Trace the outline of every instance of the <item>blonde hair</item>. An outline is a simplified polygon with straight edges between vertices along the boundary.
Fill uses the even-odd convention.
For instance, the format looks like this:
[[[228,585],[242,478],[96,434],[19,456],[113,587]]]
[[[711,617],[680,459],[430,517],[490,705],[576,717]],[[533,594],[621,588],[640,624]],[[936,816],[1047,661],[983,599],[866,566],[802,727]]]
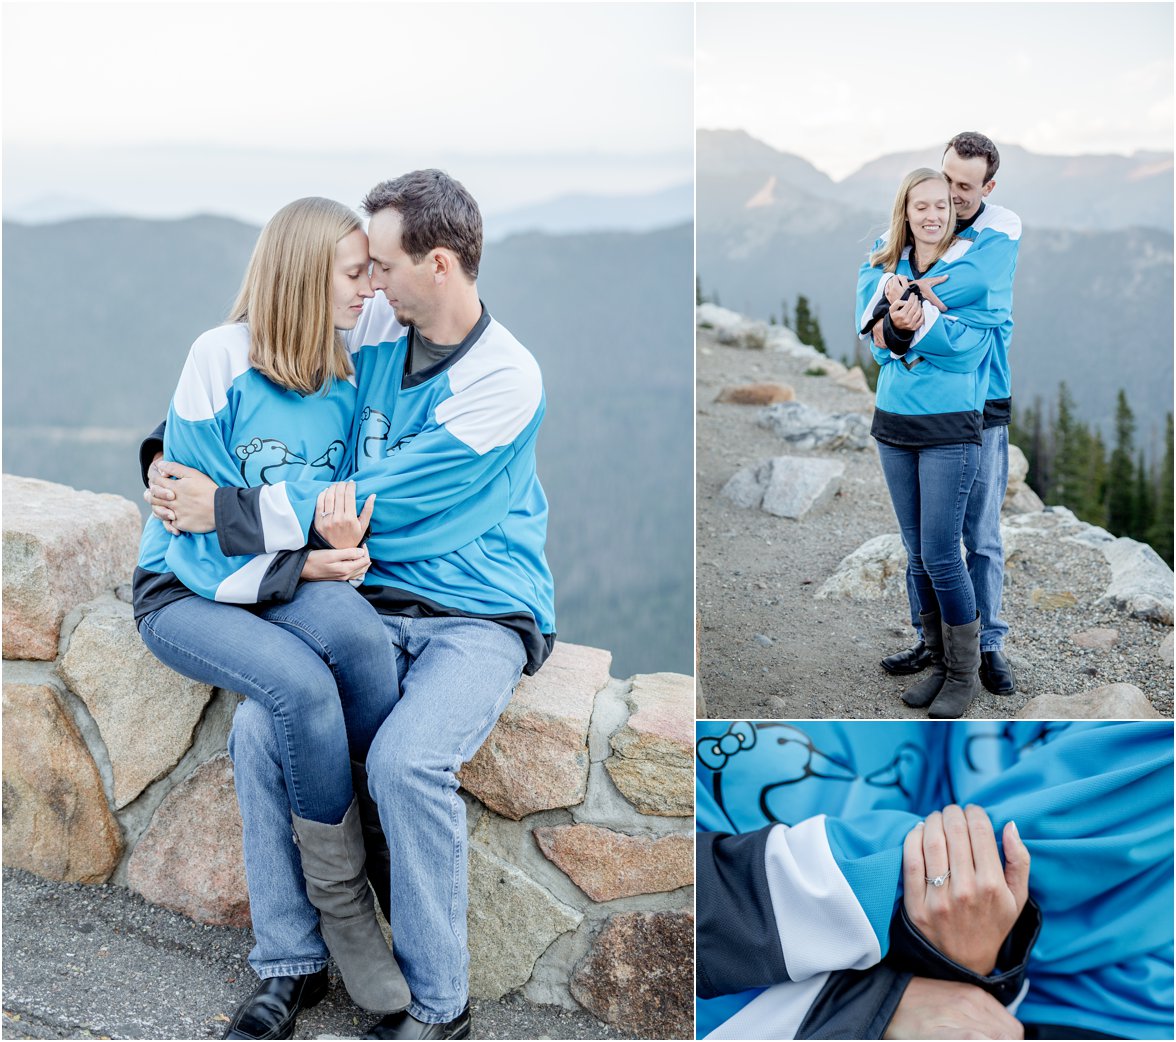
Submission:
[[[928,168],[918,168],[907,175],[901,183],[895,199],[887,240],[869,258],[871,266],[881,266],[886,272],[894,272],[906,247],[914,247],[914,241],[909,229],[906,212],[910,194],[915,187],[929,180],[940,180],[948,187],[948,209],[947,224],[948,232],[935,247],[931,264],[941,259],[955,240],[956,212],[946,177],[939,171]]]
[[[328,391],[333,380],[346,378],[353,372],[349,354],[333,322],[333,270],[337,242],[362,226],[359,217],[348,207],[326,198],[308,197],[290,203],[277,212],[263,228],[253,252],[239,292],[228,317],[228,322],[247,322],[250,330],[250,365],[280,386],[307,394]]]

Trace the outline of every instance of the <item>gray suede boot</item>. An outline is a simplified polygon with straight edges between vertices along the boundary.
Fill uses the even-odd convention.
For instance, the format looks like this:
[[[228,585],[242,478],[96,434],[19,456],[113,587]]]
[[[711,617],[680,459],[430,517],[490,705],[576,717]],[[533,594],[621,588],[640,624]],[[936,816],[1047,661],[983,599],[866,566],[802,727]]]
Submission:
[[[929,710],[929,717],[940,719],[955,719],[964,715],[971,703],[980,691],[979,671],[980,657],[980,619],[978,614],[972,622],[961,626],[943,625],[944,653],[947,675],[944,685]]]
[[[374,1012],[394,1012],[406,1008],[410,1001],[410,991],[377,923],[372,895],[364,868],[365,855],[357,801],[353,801],[340,825],[328,825],[292,815],[295,836],[300,850],[308,897],[320,914],[320,932],[339,969],[348,992],[357,1005]]]
[[[919,612],[926,649],[931,654],[931,662],[924,676],[901,694],[903,701],[910,706],[920,708],[930,705],[940,692],[946,677],[940,615],[938,611],[927,613]]]

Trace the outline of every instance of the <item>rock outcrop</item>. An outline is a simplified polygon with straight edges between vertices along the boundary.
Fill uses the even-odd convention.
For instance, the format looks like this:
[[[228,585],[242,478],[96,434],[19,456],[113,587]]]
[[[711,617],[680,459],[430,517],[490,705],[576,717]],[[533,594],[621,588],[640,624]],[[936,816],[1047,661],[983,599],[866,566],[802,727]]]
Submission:
[[[125,500],[4,476],[5,640],[3,862],[57,880],[128,885],[148,900],[208,924],[246,925],[250,919],[241,850],[242,829],[225,742],[238,696],[189,681],[156,662],[137,636],[129,605],[116,594],[133,569],[141,519]],[[576,1006],[571,980],[593,951],[592,1011],[617,1026],[653,1023],[654,1009],[677,1010],[653,1034],[688,1034],[681,1011],[690,1009],[693,949],[663,924],[688,919],[692,905],[694,679],[669,673],[614,680],[608,651],[559,642],[542,672],[524,679],[485,744],[460,773],[471,833],[469,926],[472,994],[496,998],[519,989],[531,1000]],[[634,989],[612,957],[642,958],[640,943],[672,934],[674,946],[657,954],[658,986]],[[623,916],[645,916],[658,925],[627,929],[625,945],[599,946],[611,923]],[[34,507],[48,503],[70,520],[59,525],[32,524]]]

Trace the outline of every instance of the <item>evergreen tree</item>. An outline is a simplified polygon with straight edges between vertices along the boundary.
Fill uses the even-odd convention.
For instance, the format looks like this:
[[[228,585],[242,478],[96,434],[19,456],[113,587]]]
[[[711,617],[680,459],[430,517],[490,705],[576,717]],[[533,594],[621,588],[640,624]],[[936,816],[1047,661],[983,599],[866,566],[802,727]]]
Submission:
[[[1147,535],[1147,540],[1161,557],[1171,566],[1173,565],[1173,522],[1174,518],[1173,485],[1173,413],[1167,415],[1166,447],[1164,456],[1157,469],[1157,479],[1154,500],[1154,511],[1153,520]]]
[[[1154,520],[1153,485],[1152,480],[1146,469],[1143,453],[1138,454],[1133,501],[1133,513],[1132,528],[1127,534],[1140,541],[1146,541]]]
[[[1133,530],[1135,505],[1134,484],[1134,439],[1135,421],[1124,392],[1121,388],[1118,393],[1115,417],[1115,446],[1108,465],[1106,502],[1107,528],[1113,535],[1124,535]]]
[[[1053,464],[1050,502],[1070,509],[1080,515],[1086,505],[1086,492],[1085,481],[1086,459],[1090,445],[1089,431],[1074,417],[1074,401],[1065,382],[1059,384],[1056,419],[1053,428]]]
[[[809,345],[822,354],[827,354],[825,342],[817,319],[811,311],[808,298],[800,293],[797,298],[795,324],[795,332],[801,343]]]
[[[1090,449],[1086,469],[1086,483],[1088,502],[1080,518],[1100,527],[1106,527],[1106,506],[1107,470],[1106,447],[1101,434],[1096,430],[1090,438]]]
[[[782,324],[785,328],[794,329],[790,314],[790,308],[787,300],[783,300],[781,306],[781,320]]]
[[[705,301],[701,284],[701,280],[700,276],[696,275],[696,306],[704,303]]]

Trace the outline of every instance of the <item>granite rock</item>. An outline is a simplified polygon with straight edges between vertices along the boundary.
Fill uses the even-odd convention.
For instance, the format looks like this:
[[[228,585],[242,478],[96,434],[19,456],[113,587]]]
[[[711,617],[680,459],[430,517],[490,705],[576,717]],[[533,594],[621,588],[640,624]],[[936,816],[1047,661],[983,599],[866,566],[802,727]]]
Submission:
[[[118,496],[80,491],[59,484],[5,474],[3,478],[3,658],[9,659],[53,660],[57,656],[62,620],[71,609],[126,581],[135,566],[142,523],[135,505]]]
[[[1152,706],[1142,691],[1132,684],[1116,683],[1073,695],[1044,694],[1031,699],[1014,715],[1019,719],[1158,719],[1161,715]]]
[[[496,812],[516,820],[536,811],[579,804],[585,797],[589,763],[587,737],[596,693],[608,683],[611,652],[559,642],[540,673],[524,678],[485,743],[458,775],[464,788]]]
[[[233,784],[233,768],[227,753],[223,753],[202,764],[170,792],[157,809],[151,823],[136,845],[128,866],[129,886],[149,901],[208,924],[239,927],[249,925],[249,904],[242,852],[242,825]]]
[[[684,833],[655,838],[629,835],[589,824],[535,828],[533,834],[542,852],[594,901],[603,902],[623,897],[670,891],[693,883],[693,837]]]
[[[611,739],[613,755],[605,761],[605,766],[616,787],[642,813],[660,816],[689,816],[693,814],[694,679],[671,672],[634,676],[629,699],[635,709],[626,724]]]
[[[211,687],[182,677],[158,661],[145,647],[135,626],[131,606],[113,599],[90,604],[73,634],[59,670],[68,687],[84,701],[97,724],[110,757],[114,782],[114,803],[117,810],[134,800],[147,786],[173,769],[191,744],[193,732],[213,691]]]
[[[57,692],[51,686],[8,682],[3,686],[3,862],[55,881],[97,883],[105,882],[118,864],[123,852],[122,832],[110,811],[97,766]]]

